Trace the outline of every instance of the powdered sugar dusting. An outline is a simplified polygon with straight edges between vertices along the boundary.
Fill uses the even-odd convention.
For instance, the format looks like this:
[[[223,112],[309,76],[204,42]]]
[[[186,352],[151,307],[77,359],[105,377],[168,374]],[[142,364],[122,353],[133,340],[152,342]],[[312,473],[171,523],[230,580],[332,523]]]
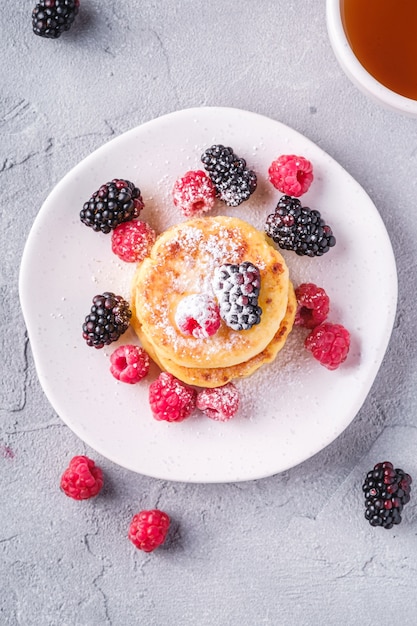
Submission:
[[[186,248],[190,248],[191,250],[195,247],[201,242],[203,238],[203,234],[201,230],[192,226],[188,225],[181,229],[180,234],[179,240],[182,244],[182,239]]]
[[[208,257],[212,262],[213,269],[223,262],[226,256],[231,260],[227,262],[236,262],[239,258],[239,253],[240,247],[239,242],[241,238],[239,231],[236,229],[220,229],[219,233],[215,235],[210,235],[204,243],[203,247]]]
[[[199,293],[183,298],[179,303],[175,313],[175,320],[178,327],[181,332],[187,335],[191,335],[196,338],[206,339],[216,333],[220,326],[221,322],[219,308],[214,298],[205,293]]]
[[[235,331],[222,322],[219,331],[212,335],[202,332],[183,333],[189,322],[190,315],[201,325],[200,321],[207,315],[207,311],[199,310],[198,306],[190,312],[185,303],[181,305],[182,300],[196,294],[204,294],[206,298],[216,299],[212,284],[216,268],[225,263],[238,264],[248,257],[256,247],[251,245],[251,238],[258,234],[236,224],[236,218],[223,217],[213,222],[203,218],[177,225],[171,236],[161,241],[153,261],[153,265],[146,277],[146,287],[141,291],[147,291],[149,296],[138,303],[144,313],[143,328],[152,337],[161,357],[172,358],[182,365],[192,366],[197,358],[202,366],[217,367],[232,364],[235,357],[239,359],[241,354],[250,354],[252,349],[259,351],[259,338],[241,331]],[[256,265],[266,268],[261,254],[256,253]],[[228,361],[225,355],[229,352],[234,354]],[[259,245],[259,239],[255,238],[253,243]],[[158,293],[158,299],[152,295]],[[261,342],[267,338],[262,337]]]
[[[218,388],[205,389],[198,394],[196,404],[197,408],[204,412],[207,416],[216,421],[225,422],[234,417],[239,407],[239,393],[236,387],[232,382]]]
[[[216,192],[213,184],[210,178],[201,170],[189,171],[175,182],[173,190],[173,200],[174,204],[181,212],[185,217],[192,217],[213,209],[215,201]]]

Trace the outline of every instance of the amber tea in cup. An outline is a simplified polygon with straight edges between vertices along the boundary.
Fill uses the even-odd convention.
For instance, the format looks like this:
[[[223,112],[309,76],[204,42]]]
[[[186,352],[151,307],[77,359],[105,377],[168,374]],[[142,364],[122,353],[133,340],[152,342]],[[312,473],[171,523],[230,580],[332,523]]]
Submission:
[[[377,80],[391,90],[410,99],[417,100],[417,0],[343,0],[341,4],[341,15],[346,36],[355,55],[366,70]]]

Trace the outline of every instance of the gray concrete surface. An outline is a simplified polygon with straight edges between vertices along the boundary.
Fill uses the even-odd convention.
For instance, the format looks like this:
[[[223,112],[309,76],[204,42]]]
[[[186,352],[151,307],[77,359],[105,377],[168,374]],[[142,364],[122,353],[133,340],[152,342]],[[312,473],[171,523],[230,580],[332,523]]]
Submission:
[[[81,11],[72,30],[56,41],[40,39],[31,33],[31,1],[4,4],[0,20],[1,241],[0,512],[0,624],[14,625],[117,626],[275,626],[417,624],[417,507],[415,495],[406,509],[402,524],[390,531],[371,528],[363,518],[361,486],[362,475],[379,459],[390,458],[417,478],[416,269],[417,122],[380,109],[356,90],[342,73],[333,55],[326,32],[324,0],[192,1],[81,0]],[[364,187],[378,208],[392,238],[399,274],[399,306],[389,349],[368,398],[351,426],[328,448],[290,471],[262,480],[237,484],[209,485],[171,483],[131,473],[98,456],[81,442],[52,410],[38,382],[19,304],[18,289],[19,264],[27,235],[43,200],[66,172],[109,139],[145,121],[174,110],[203,105],[234,106],[265,114],[302,132],[329,153]],[[60,493],[58,479],[69,458],[80,453],[90,454],[104,469],[107,485],[99,498],[81,504]],[[167,545],[151,555],[140,553],[126,539],[127,525],[135,511],[157,504],[173,516],[173,528]]]

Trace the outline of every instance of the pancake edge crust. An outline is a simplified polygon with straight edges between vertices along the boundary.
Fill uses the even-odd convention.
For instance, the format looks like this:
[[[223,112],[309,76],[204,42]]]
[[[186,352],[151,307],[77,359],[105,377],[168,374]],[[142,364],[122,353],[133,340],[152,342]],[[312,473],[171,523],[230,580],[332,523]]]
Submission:
[[[159,357],[154,347],[143,332],[135,311],[134,300],[132,304],[132,317],[131,324],[143,347],[148,353],[151,358],[161,370],[169,372],[184,383],[200,387],[212,388],[222,386],[233,380],[249,376],[265,364],[272,363],[282,349],[293,327],[297,306],[296,298],[293,286],[290,281],[289,286],[287,308],[278,330],[271,341],[260,353],[241,363],[233,366],[217,368],[188,368],[180,366],[173,362]]]
[[[132,299],[142,333],[153,346],[160,359],[172,361],[183,367],[216,368],[236,365],[255,356],[268,345],[276,333],[284,316],[288,300],[289,271],[284,258],[267,240],[265,235],[243,220],[233,217],[219,216],[192,219],[173,226],[158,237],[148,257],[138,265],[132,284]],[[258,301],[263,311],[260,323],[245,331],[234,331],[223,322],[218,332],[207,340],[181,334],[174,320],[175,311],[181,298],[198,292],[211,293],[211,283],[215,268],[225,263],[241,263],[248,260],[255,264],[261,272],[261,287]]]

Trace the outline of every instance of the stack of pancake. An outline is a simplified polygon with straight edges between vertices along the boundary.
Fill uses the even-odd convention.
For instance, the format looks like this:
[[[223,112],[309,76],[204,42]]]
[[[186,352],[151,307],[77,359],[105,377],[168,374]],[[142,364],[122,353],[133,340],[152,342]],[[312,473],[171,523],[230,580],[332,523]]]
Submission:
[[[232,380],[248,376],[264,364],[273,361],[284,344],[293,325],[296,309],[296,301],[287,266],[281,254],[267,242],[265,235],[243,220],[230,216],[197,218],[175,225],[157,238],[149,256],[138,265],[132,284],[132,325],[144,348],[160,368],[188,384],[204,387],[222,386]],[[213,295],[212,284],[215,268],[225,264],[240,264],[246,261],[253,263],[260,270],[261,282],[258,303],[262,310],[261,322],[248,330],[234,331],[222,321],[219,330],[211,337],[201,338],[183,334],[175,322],[175,310],[182,299],[193,294],[206,293]]]

